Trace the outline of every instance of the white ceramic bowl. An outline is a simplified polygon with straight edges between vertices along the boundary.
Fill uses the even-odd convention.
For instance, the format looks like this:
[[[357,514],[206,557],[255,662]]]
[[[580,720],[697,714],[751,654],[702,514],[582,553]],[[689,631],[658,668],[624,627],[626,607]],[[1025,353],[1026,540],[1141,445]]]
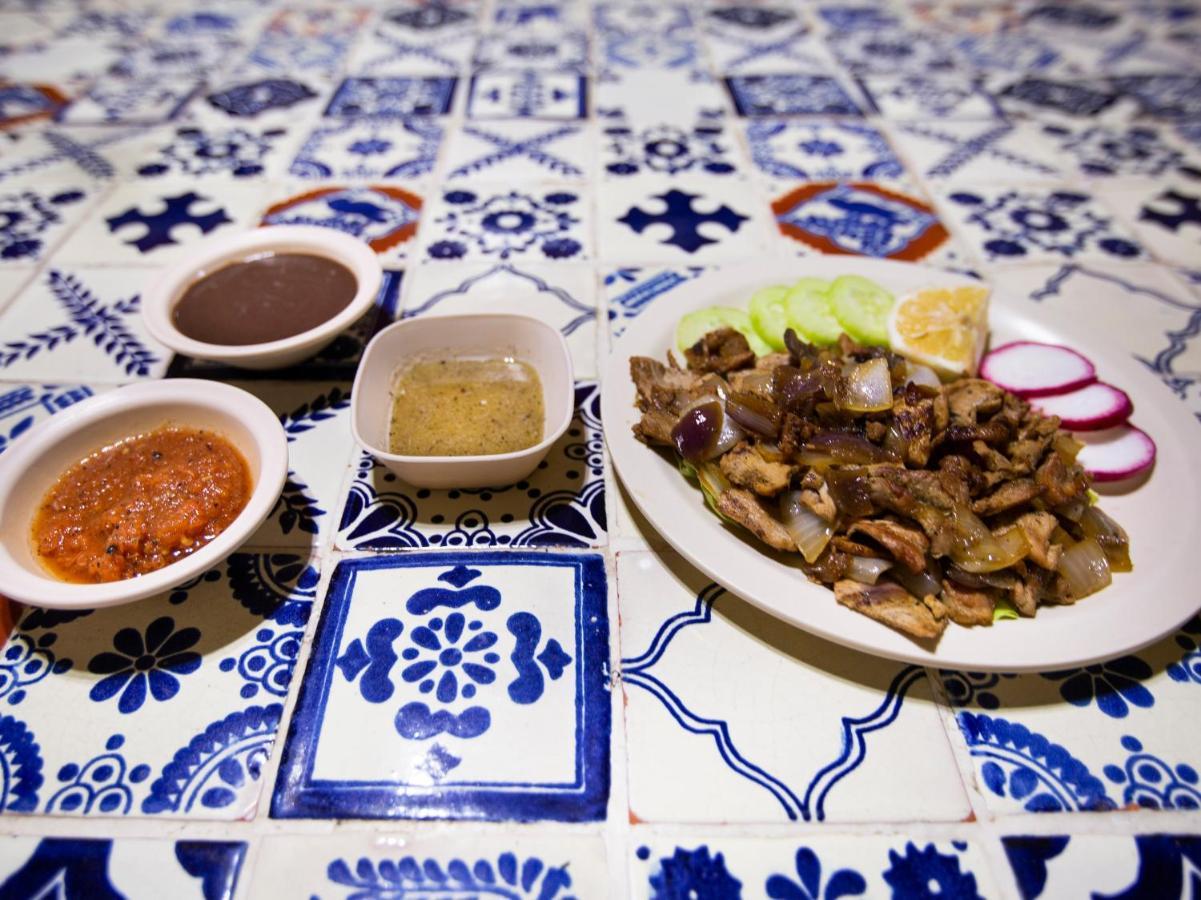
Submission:
[[[310,357],[334,340],[338,334],[367,312],[376,299],[382,278],[382,268],[373,250],[354,237],[320,226],[271,226],[204,242],[187,260],[167,268],[155,277],[142,295],[142,315],[147,329],[155,339],[175,352],[199,359],[216,361],[242,368],[260,370],[286,367]],[[357,280],[357,291],[350,303],[335,316],[318,326],[291,337],[264,343],[244,345],[221,345],[194,340],[181,333],[174,325],[172,313],[177,302],[191,284],[226,265],[269,253],[304,253],[325,257],[346,266]]]
[[[496,315],[431,316],[402,320],[378,332],[363,354],[352,391],[352,430],[357,441],[399,477],[413,486],[429,488],[472,488],[497,487],[517,482],[530,475],[571,422],[574,408],[574,384],[570,351],[558,330],[539,320],[522,315]],[[403,456],[387,451],[392,402],[391,393],[398,367],[414,358],[447,356],[484,357],[512,356],[536,369],[542,385],[545,421],[542,441],[526,449],[502,454],[467,456]]]
[[[288,471],[286,435],[275,413],[254,395],[222,383],[190,379],[173,379],[132,385],[95,396],[49,418],[13,443],[0,460],[0,593],[24,603],[48,608],[79,609],[117,605],[158,594],[205,572],[239,547],[266,520],[279,496]],[[95,584],[66,583],[50,575],[35,558],[31,538],[32,520],[45,493],[68,467],[109,443],[170,424],[210,429],[223,435],[242,452],[253,477],[253,491],[245,507],[227,529],[195,553],[154,572],[125,580]]]

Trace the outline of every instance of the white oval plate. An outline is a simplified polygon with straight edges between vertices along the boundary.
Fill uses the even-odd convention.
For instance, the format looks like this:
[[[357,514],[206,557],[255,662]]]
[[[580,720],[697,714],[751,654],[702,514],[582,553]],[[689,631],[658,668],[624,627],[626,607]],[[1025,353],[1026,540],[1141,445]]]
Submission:
[[[702,571],[729,590],[786,621],[837,643],[876,655],[914,663],[979,671],[1028,671],[1072,667],[1130,652],[1168,634],[1196,610],[1201,598],[1196,586],[1196,558],[1201,542],[1201,485],[1189,451],[1201,435],[1192,416],[1159,380],[1104,336],[1099,320],[1057,320],[1052,309],[993,292],[990,315],[992,347],[1017,338],[1062,343],[1078,349],[1096,364],[1100,378],[1127,390],[1135,404],[1134,422],[1156,440],[1159,458],[1150,478],[1131,492],[1103,497],[1103,508],[1125,527],[1130,537],[1134,572],[1115,575],[1111,586],[1073,606],[1040,608],[1036,617],[970,629],[951,624],[936,645],[920,643],[836,603],[829,588],[809,582],[801,572],[769,557],[706,509],[700,491],[680,475],[668,457],[634,440],[631,429],[638,419],[627,361],[636,354],[664,360],[681,314],[712,305],[746,306],[755,289],[808,276],[831,278],[852,272],[874,279],[898,295],[923,286],[970,283],[968,279],[931,268],[894,262],[835,257],[788,261],[768,261],[707,274],[661,298],[632,323],[612,351],[603,380],[602,417],[612,461],[634,503],[669,544]]]

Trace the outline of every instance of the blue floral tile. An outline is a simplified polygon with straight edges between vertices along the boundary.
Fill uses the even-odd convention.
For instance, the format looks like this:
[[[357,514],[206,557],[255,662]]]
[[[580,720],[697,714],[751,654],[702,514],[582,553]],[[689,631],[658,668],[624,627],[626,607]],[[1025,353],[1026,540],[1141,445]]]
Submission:
[[[438,491],[408,486],[366,453],[361,453],[342,508],[335,544],[345,550],[401,550],[412,548],[603,546],[607,541],[603,440],[599,417],[599,389],[595,382],[576,382],[577,411],[566,432],[528,480],[497,488]]]
[[[955,47],[962,59],[971,67],[982,71],[1019,72],[1054,72],[1064,63],[1063,55],[1052,43],[1033,34],[1017,31],[998,31],[990,33],[973,35],[961,38],[955,42]]]
[[[246,842],[185,839],[104,838],[23,836],[5,838],[0,844],[0,895],[15,897],[106,898],[168,896],[182,900],[232,900],[247,850]]]
[[[437,161],[443,130],[437,119],[428,118],[406,118],[402,119],[351,119],[340,122],[323,121],[307,135],[288,170],[289,175],[307,179],[352,179],[369,180],[392,179],[419,179],[431,173]]]
[[[313,8],[296,8],[280,10],[268,24],[238,69],[238,75],[287,74],[310,74],[333,75],[340,69],[351,44],[365,23],[368,11],[357,7],[326,6]]]
[[[857,74],[895,74],[899,73],[919,75],[954,71],[960,64],[954,49],[946,39],[934,32],[896,28],[876,30],[862,29],[835,33],[827,36],[827,43],[839,63]]]
[[[941,206],[951,221],[958,224],[960,233],[986,262],[1030,262],[1052,260],[1133,260],[1146,255],[1140,244],[1090,193],[1072,188],[985,187],[965,184],[961,189],[951,190],[943,196]]]
[[[171,353],[156,343],[145,330],[140,313],[140,294],[145,278],[144,270],[84,268],[60,269],[52,267],[42,271],[0,315],[0,377],[16,381],[47,380],[110,383],[162,377]]]
[[[169,35],[128,44],[121,48],[121,55],[111,68],[108,75],[132,79],[161,79],[194,77],[198,73],[219,71],[240,45],[238,40],[222,34],[202,34],[198,35]]]
[[[260,183],[253,181],[222,185],[211,179],[199,183],[191,179],[172,175],[160,180],[122,183],[95,205],[92,212],[72,233],[54,254],[53,261],[56,265],[157,266],[181,260],[194,251],[196,243],[212,236],[231,234],[253,226],[262,207],[265,193]]]
[[[1052,145],[1059,156],[1069,158],[1078,174],[1088,178],[1135,177],[1158,177],[1166,174],[1186,161],[1186,154],[1171,138],[1165,138],[1163,130],[1152,125],[1136,124],[1117,126],[1065,123],[1045,123],[1041,128],[1043,139]]]
[[[664,262],[673,264],[702,265],[744,260],[762,253],[770,223],[765,196],[761,196],[753,183],[742,177],[708,178],[692,173],[666,181],[654,175],[640,175],[613,181],[605,190],[598,191],[598,255],[607,262],[623,264]]]
[[[672,176],[687,172],[699,175],[722,177],[740,173],[745,167],[737,140],[723,122],[724,115],[715,113],[701,114],[691,126],[681,127],[670,122],[646,121],[632,121],[615,111],[600,122],[600,167],[602,175],[622,178],[638,174]]]
[[[431,205],[422,234],[424,259],[454,262],[468,259],[581,261],[591,257],[591,219],[589,205],[579,187],[555,186],[526,186],[510,189],[473,183],[468,187],[445,189]]]
[[[966,75],[864,75],[858,81],[864,93],[887,118],[903,121],[907,119],[995,119],[1001,117],[1001,109],[978,78]]]
[[[350,56],[347,70],[357,75],[393,76],[398,75],[453,75],[467,70],[476,40],[475,29],[476,11],[469,5],[422,4],[409,2],[389,6],[381,10],[370,31],[356,45]]]
[[[441,177],[448,181],[487,179],[507,183],[549,179],[584,180],[592,173],[593,131],[587,123],[522,120],[502,121],[467,122],[451,133],[447,140],[445,159]]]
[[[943,671],[941,681],[957,710],[957,722],[986,804],[998,813],[1103,811],[1121,808],[1201,810],[1201,767],[1191,729],[1174,723],[1194,702],[1193,693],[1201,682],[1201,621],[1194,617],[1173,636],[1135,654],[1076,669],[1020,676]]]
[[[597,3],[593,9],[597,46],[597,65],[604,77],[621,70],[664,69],[684,69],[696,67],[701,63],[700,44],[687,6],[675,3],[634,2],[630,3]]]
[[[398,313],[400,291],[403,273],[398,269],[385,268],[380,289],[374,304],[358,321],[347,328],[314,356],[287,368],[256,372],[237,368],[220,363],[176,355],[167,371],[168,377],[194,377],[230,380],[257,378],[271,381],[312,382],[333,381],[346,383],[353,381],[362,354],[371,338],[381,329],[394,321]],[[300,407],[277,408],[281,414]],[[318,386],[310,384],[315,398]],[[338,409],[345,398],[344,394],[338,401]]]
[[[969,814],[968,801],[925,670],[859,654],[792,628],[715,585],[670,550],[618,552],[617,561],[630,813],[640,822],[743,822],[958,821]],[[725,678],[713,660],[738,660],[739,679]],[[905,779],[894,777],[897,756],[906,756]],[[761,695],[746,691],[747,684],[773,685]],[[804,722],[805,741],[794,740],[797,724]],[[924,749],[919,758],[905,751],[917,745]],[[805,601],[835,603],[832,595]]]
[[[295,137],[285,126],[225,125],[203,126],[186,124],[154,131],[149,134],[143,151],[133,166],[134,174],[142,178],[157,179],[170,176],[188,179],[260,179],[279,174],[285,166]]]
[[[822,46],[806,21],[793,9],[784,5],[764,6],[746,3],[721,3],[709,7],[702,16],[704,40],[715,70],[724,74],[749,74],[794,71],[823,74],[835,67],[828,51]]]
[[[761,897],[813,900],[849,897],[890,897],[894,900],[926,900],[933,897],[979,900],[999,894],[982,848],[971,841],[954,838],[934,841],[901,833],[855,837],[814,834],[798,838],[742,838],[722,835],[658,835],[639,828],[633,832],[630,859],[630,897],[660,900],[695,896],[716,898]]]
[[[7,760],[0,795],[8,798],[3,811],[50,815],[167,817],[233,820],[252,816],[317,587],[317,574],[305,556],[283,553],[237,553],[217,568],[160,596],[131,605],[96,611],[27,610],[8,640],[0,660],[5,673],[0,701],[0,745]]]
[[[39,178],[0,185],[0,267],[32,266],[44,259],[76,222],[84,216],[94,199],[94,193],[86,182],[52,182]]]
[[[97,393],[92,387],[84,385],[64,385],[8,383],[0,386],[0,453],[4,452],[19,437],[41,421]]]
[[[156,124],[176,118],[200,87],[195,77],[175,77],[177,78],[100,79],[81,97],[72,102],[60,115],[60,120],[67,124]]]
[[[396,185],[375,184],[357,185],[352,183],[330,184],[287,196],[270,204],[262,215],[261,225],[303,224],[327,227],[358,238],[390,262],[406,258],[422,216],[423,200],[419,195]]]
[[[589,821],[605,818],[608,797],[610,712],[607,595],[602,556],[511,552],[505,553],[404,554],[342,561],[334,573],[284,750],[271,816],[278,818],[445,818]]]
[[[450,77],[352,77],[344,80],[335,92],[324,113],[326,117],[345,118],[378,117],[401,118],[417,116],[441,116],[450,111],[458,79]]]
[[[754,118],[800,115],[831,115],[862,116],[864,111],[843,85],[834,77],[822,75],[778,74],[728,77],[725,81],[738,114],[743,117]]]
[[[983,183],[1018,183],[1057,180],[1064,176],[1059,163],[1062,157],[1035,124],[1026,122],[988,121],[925,120],[895,123],[890,130],[899,149],[929,183],[961,182],[970,186]]]
[[[1188,898],[1195,890],[1196,870],[1201,864],[1201,836],[1194,834],[1151,833],[1134,835],[1053,834],[1039,835],[1008,835],[1002,838],[1002,845],[1022,900],[1077,894],[1099,897],[1137,897]]]
[[[771,181],[791,181],[838,180],[905,181],[905,171],[885,135],[871,125],[855,121],[809,121],[758,119],[746,122],[745,129],[753,166]]]
[[[486,72],[472,76],[467,103],[467,116],[472,119],[525,118],[574,120],[586,118],[588,109],[587,77],[573,73],[524,71],[520,72]]]
[[[507,836],[436,834],[408,837],[400,846],[366,835],[272,837],[265,841],[258,857],[251,896],[268,896],[290,900],[309,900],[314,897],[466,896],[492,896],[518,900],[567,900],[572,897],[600,897],[609,878],[603,841],[596,837],[584,838],[561,835],[535,837],[514,832]]]
[[[574,376],[579,380],[596,377],[596,280],[592,267],[586,264],[559,263],[540,263],[523,260],[508,262],[465,262],[459,265],[422,264],[410,268],[403,317],[503,313],[530,316],[558,329],[566,341],[572,360]]]
[[[528,26],[523,28],[506,28],[484,34],[480,37],[472,61],[472,66],[477,72],[491,70],[519,70],[586,71],[589,63],[589,36],[584,30],[549,27]]]
[[[643,312],[658,297],[692,281],[708,270],[702,267],[651,268],[626,267],[607,271],[603,277],[603,286],[607,305],[610,334],[614,340],[624,334],[628,323]]]

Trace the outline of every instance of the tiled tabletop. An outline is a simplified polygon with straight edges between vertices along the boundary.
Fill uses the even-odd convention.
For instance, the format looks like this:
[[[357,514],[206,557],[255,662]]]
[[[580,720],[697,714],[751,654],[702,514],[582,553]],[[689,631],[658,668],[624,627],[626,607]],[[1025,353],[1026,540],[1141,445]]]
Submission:
[[[657,298],[723,264],[833,252],[917,261],[983,275],[1032,309],[1120,323],[1111,336],[1161,376],[1184,429],[1201,405],[1201,5],[1180,0],[631,3],[554,0],[370,4],[0,0],[0,451],[43,418],[123,382],[186,375],[235,381],[275,408],[288,433],[291,474],[269,522],[226,564],[158,599],[93,613],[19,610],[0,667],[0,897],[697,897],[1198,897],[1201,879],[1201,618],[1143,652],[1082,670],[1015,677],[922,669],[856,654],[786,626],[710,583],[669,551],[625,503],[604,451],[597,372],[613,341]],[[364,342],[394,317],[519,310],[558,325],[575,355],[577,417],[531,479],[498,491],[425,491],[406,486],[355,448],[348,427],[349,386]],[[373,246],[388,273],[374,311],[313,361],[264,378],[170,355],[141,326],[138,294],[158,267],[186,257],[199,240],[274,223],[314,223],[350,232]]]

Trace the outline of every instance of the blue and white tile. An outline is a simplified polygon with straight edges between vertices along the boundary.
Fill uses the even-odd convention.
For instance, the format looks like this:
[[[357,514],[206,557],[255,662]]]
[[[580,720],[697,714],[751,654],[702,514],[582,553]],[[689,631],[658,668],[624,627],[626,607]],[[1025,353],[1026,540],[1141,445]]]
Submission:
[[[3,742],[12,765],[5,768],[5,812],[84,816],[127,816],[235,820],[253,815],[316,591],[317,573],[305,556],[285,553],[236,553],[221,566],[166,593],[133,605],[94,611],[27,610],[9,639],[3,654],[5,707]]]
[[[264,199],[264,187],[257,183],[218,185],[212,182],[200,183],[186,178],[170,177],[162,181],[122,183],[95,206],[91,215],[75,230],[54,255],[53,264],[68,266],[157,266],[181,260],[194,250],[197,243],[211,236],[231,234],[254,226]]]
[[[642,313],[658,298],[694,280],[709,269],[699,266],[678,266],[674,267],[624,267],[605,271],[602,278],[610,336],[614,340],[623,335],[630,322]]]
[[[942,75],[868,75],[859,79],[862,90],[883,116],[893,120],[997,119],[1001,117],[1001,109],[977,77],[958,74]]]
[[[744,125],[753,166],[758,174],[771,183],[826,180],[862,180],[903,183],[908,179],[905,170],[885,135],[872,125],[859,121],[824,121],[776,119],[754,119]]]
[[[728,77],[725,81],[737,114],[747,118],[768,118],[801,115],[826,116],[862,116],[864,111],[862,103],[844,83],[831,75],[772,74]]]
[[[1108,79],[1034,75],[996,75],[987,79],[987,88],[1007,116],[1024,116],[1054,121],[1066,119],[1070,121],[1090,120],[1120,122],[1128,120],[1137,113],[1137,104],[1122,91],[1116,89]]]
[[[1051,42],[1036,35],[1018,31],[1005,30],[984,34],[971,35],[957,39],[954,44],[956,50],[968,67],[987,72],[1007,72],[1054,73],[1063,69],[1067,62],[1064,53]]]
[[[0,390],[0,454],[9,448],[15,440],[42,421],[105,389],[86,385],[20,384],[6,383]]]
[[[621,666],[626,718],[630,813],[642,822],[738,822],[957,821],[971,810],[924,669],[866,656],[832,644],[786,624],[716,586],[671,551],[618,553],[617,575],[621,615]],[[712,663],[716,659],[738,659],[738,675],[733,678]],[[815,593],[809,602],[835,602],[824,587],[800,587]],[[906,778],[896,779],[895,760],[906,757]],[[696,515],[707,514],[698,491]],[[798,741],[796,727],[803,721],[805,738]],[[922,746],[920,757],[905,749]]]
[[[599,416],[599,388],[596,382],[576,381],[576,413],[567,430],[528,479],[509,486],[486,489],[438,491],[411,487],[364,453],[360,457],[342,508],[336,545],[347,550],[402,550],[413,548],[499,547],[503,548],[592,547],[607,544],[604,469],[604,445]]]
[[[170,38],[246,39],[257,35],[269,13],[267,9],[236,3],[214,3],[204,9],[180,11],[165,13],[146,30],[148,35]]]
[[[589,65],[589,35],[584,29],[568,29],[551,26],[528,26],[521,28],[503,28],[481,35],[472,59],[472,67],[477,72],[493,70],[521,70],[586,72]]]
[[[1145,257],[1146,253],[1137,238],[1091,192],[1067,186],[983,186],[978,183],[946,188],[939,196],[939,206],[961,237],[985,263],[1019,263],[1076,260],[1130,261]]]
[[[33,279],[33,274],[30,270],[20,267],[0,268],[0,311],[4,310],[21,292]]]
[[[663,70],[655,74],[655,91],[647,90],[644,82],[638,74],[616,76],[597,83],[595,91],[595,106],[598,120],[622,119],[644,123],[667,123],[680,128],[693,128],[700,122],[717,120],[727,115],[727,100],[720,83],[703,70]]]
[[[232,900],[248,847],[244,841],[172,839],[22,836],[0,839],[0,894],[13,897],[125,897],[131,900],[171,897],[183,900]]]
[[[1132,229],[1153,255],[1164,261],[1183,266],[1195,265],[1201,248],[1201,169],[1184,165],[1162,175],[1153,181],[1116,183],[1098,188],[1098,193]]]
[[[314,74],[332,76],[340,70],[350,46],[366,22],[368,12],[359,6],[326,6],[311,8],[300,7],[281,10],[267,25],[250,51],[237,68],[237,76],[271,74]]]
[[[300,136],[281,125],[264,127],[252,124],[231,124],[199,125],[190,123],[163,127],[150,132],[133,164],[133,174],[144,179],[161,179],[168,176],[190,179],[244,180],[269,178],[283,173]]]
[[[17,381],[58,381],[110,383],[162,377],[170,358],[170,352],[155,342],[145,330],[140,312],[140,293],[147,277],[144,269],[112,268],[58,268],[52,265],[40,271],[0,316],[0,377]]]
[[[724,178],[745,173],[747,168],[744,156],[734,131],[724,123],[724,114],[701,115],[692,124],[683,126],[657,120],[631,120],[622,115],[606,115],[599,123],[599,162],[602,177],[623,178],[639,175],[676,177],[685,173],[698,176]]]
[[[1136,75],[1113,79],[1114,86],[1138,103],[1140,112],[1147,117],[1170,121],[1189,121],[1201,117],[1201,74],[1184,74]]]
[[[815,17],[827,34],[861,31],[888,31],[903,27],[909,24],[907,13],[896,4],[870,4],[854,5],[842,3],[818,6],[814,11]]]
[[[451,110],[458,80],[454,77],[420,76],[381,76],[377,77],[351,77],[344,80],[335,91],[323,114],[329,118],[358,118],[367,117],[398,118],[446,115]]]
[[[75,89],[84,87],[95,78],[102,75],[121,56],[116,41],[98,41],[90,37],[78,35],[29,45],[14,49],[0,58],[0,73],[6,80],[37,82],[53,81]]]
[[[373,23],[369,32],[354,46],[347,63],[347,71],[359,75],[391,76],[404,75],[454,75],[469,69],[472,52],[476,42],[473,13],[459,5],[432,4],[428,5],[407,4],[386,8]]]
[[[604,844],[599,838],[561,835],[533,837],[514,832],[507,837],[472,833],[397,837],[360,835],[271,837],[265,841],[257,859],[252,896],[269,896],[287,900],[309,900],[314,897],[345,896],[455,896],[495,896],[520,900],[565,900],[569,897],[587,898],[608,896],[604,886],[609,879]]]
[[[129,170],[144,141],[149,126],[126,126],[98,125],[90,126],[51,127],[7,133],[9,139],[0,155],[0,186],[31,177],[50,180],[85,180],[90,183],[108,181]]]
[[[377,119],[373,118],[338,120],[322,119],[304,138],[288,169],[288,174],[294,178],[352,180],[420,180],[429,175],[436,165],[444,129],[437,118]]]
[[[907,6],[907,11],[916,25],[937,29],[950,34],[989,34],[1000,31],[1012,30],[1020,24],[1019,5],[1013,0],[999,0],[999,2],[979,3],[974,0],[912,0]]]
[[[639,175],[613,182],[597,195],[598,256],[609,264],[660,263],[702,265],[745,260],[762,254],[772,230],[767,202],[753,183],[742,177],[717,179],[686,175],[665,182],[661,177]]]
[[[812,833],[794,838],[731,837],[723,834],[701,835],[654,834],[645,829],[635,829],[631,836],[630,867],[630,896],[635,899],[672,897],[721,897],[836,898],[848,896],[891,897],[895,900],[922,900],[933,897],[953,897],[969,900],[1000,895],[982,848],[971,841],[944,838],[934,841],[901,833],[851,837]]]
[[[588,26],[590,11],[586,4],[574,2],[570,0],[497,0],[492,11],[492,22],[497,26],[506,26],[519,27],[542,24],[570,27]]]
[[[495,72],[482,72],[472,77],[468,86],[467,115],[469,119],[506,119],[519,118],[573,120],[587,118],[589,108],[588,80],[585,76],[570,72]]]
[[[591,266],[571,263],[542,264],[522,258],[507,261],[467,262],[452,267],[430,263],[413,266],[409,270],[402,315],[407,318],[415,316],[508,313],[531,316],[559,329],[568,344],[576,378],[592,378],[596,376],[597,313],[596,280]]]
[[[197,73],[204,73],[222,70],[229,59],[240,47],[239,40],[224,35],[170,36],[132,42],[122,46],[120,57],[104,78],[159,79],[196,77]]]
[[[83,95],[70,104],[59,119],[66,124],[156,124],[176,118],[201,87],[195,76],[172,78],[147,78],[123,80],[107,78],[97,80]]]
[[[45,258],[77,222],[85,216],[99,193],[85,180],[59,181],[27,177],[18,181],[6,182],[0,189],[0,267],[32,267]]]
[[[542,122],[526,120],[465,122],[448,135],[441,177],[448,181],[488,179],[512,184],[549,179],[586,180],[593,173],[595,136],[591,125],[585,122]]]
[[[1195,890],[1196,870],[1201,864],[1201,835],[1161,833],[1133,835],[1071,834],[1005,835],[1001,841],[1022,900],[1077,894],[1090,896],[1186,898]]]
[[[1064,43],[1064,55],[1076,71],[1106,75],[1127,75],[1142,76],[1149,72],[1184,73],[1197,70],[1197,56],[1201,43],[1195,30],[1186,30],[1164,34],[1153,30],[1140,28],[1106,39]]]
[[[289,188],[275,187],[260,223],[264,225],[300,224],[326,227],[354,236],[365,242],[388,264],[406,259],[412,251],[424,204],[423,197],[398,183],[357,185],[352,182],[334,182],[311,186],[297,192],[295,186]]]
[[[597,555],[461,552],[432,554],[412,553],[343,560],[333,574],[283,753],[271,814],[277,818],[414,818],[590,821],[605,818],[609,792],[610,694],[607,596],[603,557]]]
[[[3,85],[0,89],[0,127],[7,131],[12,129],[24,127],[36,127],[36,123],[47,121],[60,114],[69,99],[60,89],[52,85],[25,82]]]
[[[928,183],[1003,184],[1055,181],[1065,177],[1058,160],[1063,158],[1044,137],[1039,126],[1028,122],[935,120],[891,123],[889,131],[902,155]]]
[[[783,5],[765,6],[736,3],[723,3],[707,8],[702,16],[704,40],[714,69],[723,74],[745,74],[789,72],[825,73],[836,67],[832,57],[803,18],[793,9]]]
[[[598,3],[594,8],[596,46],[596,65],[605,78],[622,71],[688,69],[702,65],[701,45],[687,7],[676,3]]]
[[[447,188],[435,193],[422,228],[422,259],[452,262],[470,260],[519,261],[582,261],[592,257],[592,217],[587,195],[579,186],[534,184],[512,188],[473,182],[470,188]]]
[[[233,125],[267,128],[290,126],[297,129],[316,119],[327,104],[333,90],[333,84],[326,79],[305,74],[297,76],[268,75],[224,80],[210,85],[196,96],[186,109],[185,117],[203,126],[227,127]]]
[[[898,73],[919,75],[942,72],[954,72],[960,65],[960,60],[951,42],[935,32],[894,28],[877,30],[858,30],[835,33],[827,36],[827,42],[836,60],[855,74],[894,74]]]
[[[1020,676],[943,671],[941,678],[956,711],[954,716],[976,777],[976,788],[990,810],[998,814],[1097,811],[1131,808],[1194,811],[1201,808],[1197,731],[1190,715],[1201,680],[1201,621],[1194,617],[1172,636],[1134,654],[1077,669]]]
[[[1106,179],[1118,177],[1157,178],[1168,175],[1178,166],[1201,158],[1187,150],[1164,128],[1144,123],[1111,126],[1106,124],[1062,123],[1043,123],[1040,130],[1043,141],[1053,146],[1057,156],[1071,160],[1072,168],[1082,177],[1094,179]]]
[[[1124,14],[1121,4],[1061,4],[1048,3],[1035,5],[1023,12],[1022,29],[1046,35],[1056,40],[1071,42],[1083,40],[1093,40],[1125,31],[1131,24]]]

